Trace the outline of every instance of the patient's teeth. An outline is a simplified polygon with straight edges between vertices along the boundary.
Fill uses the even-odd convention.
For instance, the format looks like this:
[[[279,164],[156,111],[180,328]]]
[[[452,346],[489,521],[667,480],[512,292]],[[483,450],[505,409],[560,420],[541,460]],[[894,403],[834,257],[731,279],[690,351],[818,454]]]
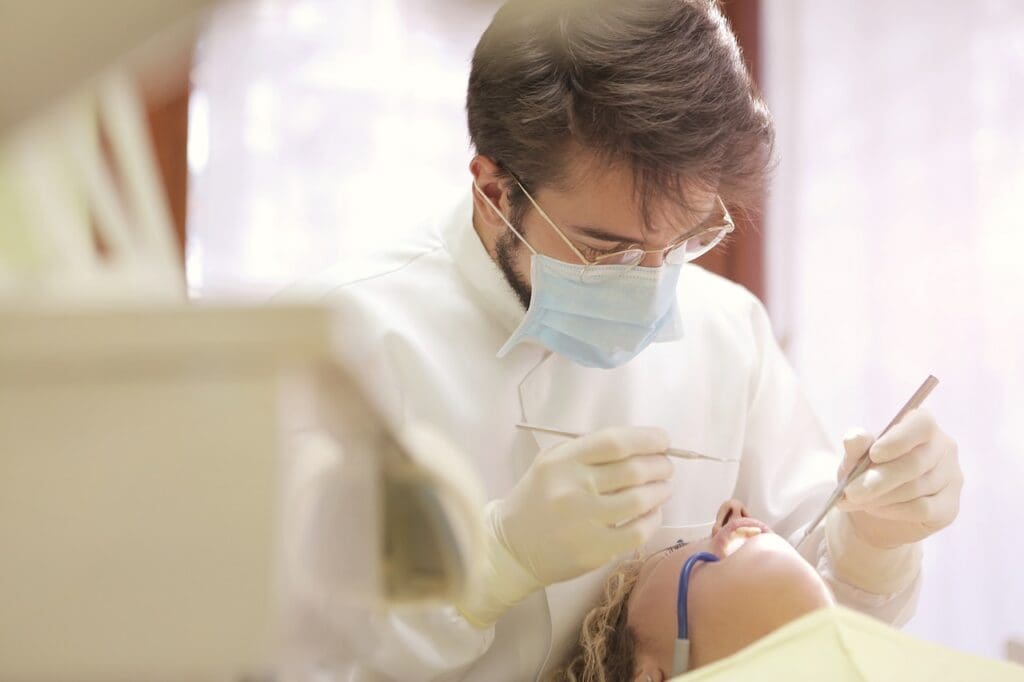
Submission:
[[[723,557],[731,554],[741,547],[747,541],[754,537],[761,535],[761,528],[750,525],[745,525],[732,530],[725,542]]]
[[[750,537],[761,534],[761,529],[756,527],[748,526],[746,527],[742,527],[737,529],[733,532],[733,536]]]
[[[725,555],[728,555],[735,551],[746,542],[746,540],[762,533],[761,529],[753,526],[746,526],[735,529],[729,536],[725,544]]]

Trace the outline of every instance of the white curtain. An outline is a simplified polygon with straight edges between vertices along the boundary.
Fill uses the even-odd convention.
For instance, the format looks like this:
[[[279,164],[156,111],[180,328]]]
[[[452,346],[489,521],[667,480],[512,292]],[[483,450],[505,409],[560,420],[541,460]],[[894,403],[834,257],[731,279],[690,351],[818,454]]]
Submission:
[[[481,0],[262,0],[230,6],[216,14],[198,50],[190,117],[190,182],[187,265],[191,296],[264,299],[293,281],[345,257],[371,249],[437,216],[468,183],[469,146],[463,108],[472,49],[498,3]]]
[[[958,441],[966,481],[960,517],[953,526],[927,541],[924,586],[918,611],[908,630],[935,641],[993,657],[1004,657],[1007,638],[1024,636],[1024,534],[1020,520],[1024,489],[1024,4],[1015,0],[869,0],[775,0],[763,3],[767,68],[766,93],[777,120],[781,161],[768,214],[770,307],[783,343],[836,444],[848,426],[862,425],[878,433],[929,372],[943,381],[925,405]]]

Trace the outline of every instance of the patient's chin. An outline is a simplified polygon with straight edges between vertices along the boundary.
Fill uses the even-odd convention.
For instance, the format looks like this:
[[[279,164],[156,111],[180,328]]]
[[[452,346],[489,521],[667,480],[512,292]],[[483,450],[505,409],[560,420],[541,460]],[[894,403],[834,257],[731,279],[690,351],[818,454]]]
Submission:
[[[724,578],[738,584],[737,588],[761,592],[766,590],[791,596],[810,606],[828,606],[835,602],[832,593],[815,568],[787,542],[777,534],[760,534],[747,539],[723,564],[729,564],[731,578]]]

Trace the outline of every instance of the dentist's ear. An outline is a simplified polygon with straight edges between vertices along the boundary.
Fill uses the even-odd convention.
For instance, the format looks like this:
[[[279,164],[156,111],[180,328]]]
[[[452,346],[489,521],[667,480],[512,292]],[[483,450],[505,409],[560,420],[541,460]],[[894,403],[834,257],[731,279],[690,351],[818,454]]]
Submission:
[[[496,163],[487,156],[477,155],[470,162],[469,169],[473,177],[473,197],[476,214],[490,226],[503,232],[505,225],[496,211],[500,211],[505,215],[509,213],[508,193],[505,188],[504,175]]]

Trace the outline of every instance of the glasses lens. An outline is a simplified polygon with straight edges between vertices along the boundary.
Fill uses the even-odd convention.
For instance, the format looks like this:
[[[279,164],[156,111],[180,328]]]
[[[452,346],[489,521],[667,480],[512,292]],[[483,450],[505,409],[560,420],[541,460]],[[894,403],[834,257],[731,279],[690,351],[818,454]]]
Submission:
[[[721,228],[705,231],[686,240],[669,251],[665,255],[665,262],[674,265],[691,261],[703,255],[719,244],[730,231],[728,225]]]
[[[645,255],[644,251],[640,249],[629,249],[599,257],[596,262],[602,265],[637,265],[642,261]]]

